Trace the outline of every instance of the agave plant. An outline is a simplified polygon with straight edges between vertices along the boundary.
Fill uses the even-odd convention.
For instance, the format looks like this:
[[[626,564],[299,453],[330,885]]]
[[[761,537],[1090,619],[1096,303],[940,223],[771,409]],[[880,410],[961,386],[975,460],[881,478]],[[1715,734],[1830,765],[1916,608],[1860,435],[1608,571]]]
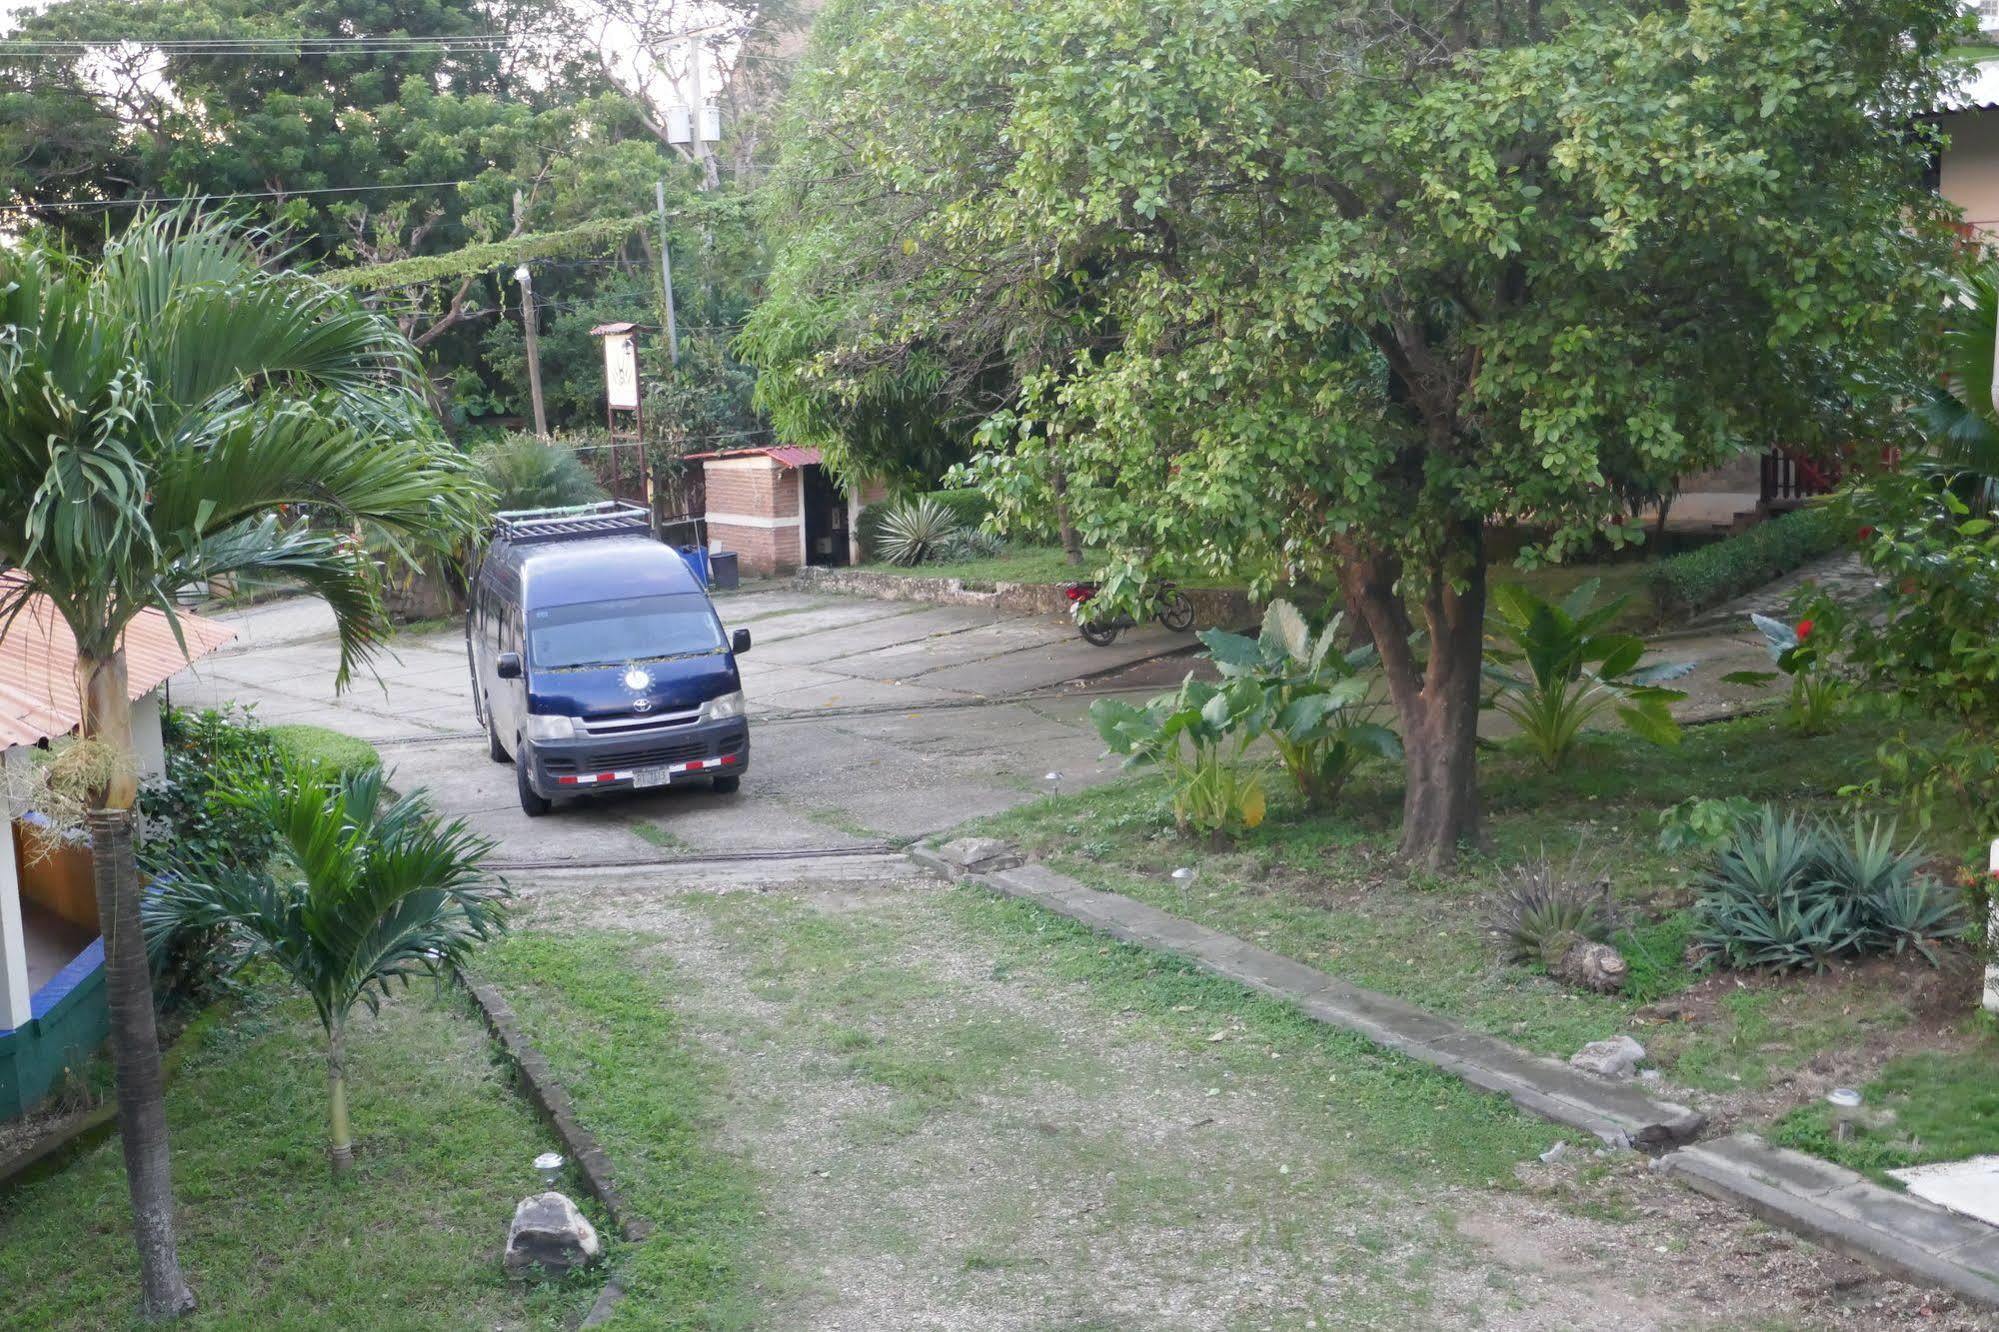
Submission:
[[[1962,936],[1966,928],[1957,891],[1920,872],[1922,853],[1913,845],[1897,848],[1894,825],[1856,823],[1850,835],[1767,808],[1758,817],[1745,821],[1703,872],[1696,942],[1734,967],[1823,968],[1832,958],[1875,952],[1903,953],[1912,948],[1933,965],[1940,962],[1939,944]]]
[[[882,518],[875,544],[877,553],[889,563],[900,566],[914,566],[933,559],[960,536],[962,529],[950,508],[929,496],[920,496],[895,507]]]
[[[249,956],[267,958],[310,998],[327,1035],[329,1161],[336,1174],[352,1166],[345,1074],[345,1035],[349,1017],[357,1002],[374,1012],[394,981],[439,974],[466,958],[473,946],[504,928],[509,893],[480,870],[494,844],[457,820],[441,824],[421,792],[391,800],[381,768],[338,776],[322,766],[287,761],[269,783],[239,791],[233,797],[269,820],[295,873],[279,874],[251,866],[186,866],[167,874],[145,905],[148,938],[163,938],[183,930],[224,928],[245,945]]]
[[[1486,667],[1486,676],[1499,687],[1491,705],[1518,725],[1524,739],[1549,771],[1565,766],[1583,729],[1609,709],[1632,731],[1658,744],[1676,744],[1680,733],[1668,707],[1683,694],[1660,686],[1693,670],[1695,662],[1638,665],[1647,648],[1640,637],[1608,631],[1627,598],[1593,606],[1600,582],[1590,578],[1557,605],[1516,583],[1495,585],[1491,595],[1503,635],[1512,647],[1489,649],[1488,656],[1501,663],[1527,667],[1523,676],[1497,666]]]

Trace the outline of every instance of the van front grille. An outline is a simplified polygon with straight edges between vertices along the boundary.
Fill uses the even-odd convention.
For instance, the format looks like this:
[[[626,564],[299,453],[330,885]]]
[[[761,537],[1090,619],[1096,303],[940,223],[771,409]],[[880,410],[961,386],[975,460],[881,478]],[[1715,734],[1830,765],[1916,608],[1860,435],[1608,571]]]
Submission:
[[[551,774],[561,774],[657,766],[740,752],[744,743],[740,732],[717,746],[711,738],[693,738],[600,756],[562,752],[551,752],[544,755],[544,767]]]

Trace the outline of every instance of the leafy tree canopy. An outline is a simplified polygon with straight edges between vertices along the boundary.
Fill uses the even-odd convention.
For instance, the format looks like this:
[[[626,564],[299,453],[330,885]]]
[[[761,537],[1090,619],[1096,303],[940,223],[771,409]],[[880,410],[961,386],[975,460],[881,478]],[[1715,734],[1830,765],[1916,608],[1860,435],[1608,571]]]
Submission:
[[[826,332],[776,368],[837,407],[858,403],[871,376],[939,359],[950,382],[969,386],[1001,368],[1010,387],[983,423],[977,473],[1004,515],[1034,512],[1058,477],[1083,535],[1134,569],[1158,558],[1215,570],[1336,576],[1377,640],[1411,748],[1405,847],[1432,854],[1476,827],[1470,773],[1483,607],[1483,528],[1517,522],[1547,533],[1531,554],[1558,558],[1628,519],[1629,497],[1755,443],[1823,443],[1868,432],[1914,377],[1947,257],[1943,205],[1921,188],[1925,135],[1911,129],[1952,77],[1941,56],[1963,23],[1953,0],[1714,0],[1618,6],[1465,0],[1386,6],[1349,1],[895,0],[839,10],[843,39],[800,76],[785,172],[792,241],[774,276],[774,302],[825,318]],[[1419,800],[1449,750],[1446,810]]]

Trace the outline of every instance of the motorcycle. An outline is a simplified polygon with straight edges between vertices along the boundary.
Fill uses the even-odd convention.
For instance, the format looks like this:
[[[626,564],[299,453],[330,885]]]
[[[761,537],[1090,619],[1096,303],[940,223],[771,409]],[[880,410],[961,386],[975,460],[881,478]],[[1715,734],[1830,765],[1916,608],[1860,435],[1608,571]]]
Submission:
[[[1094,646],[1110,646],[1121,630],[1136,627],[1137,619],[1122,611],[1105,616],[1091,617],[1086,609],[1099,590],[1096,583],[1074,583],[1064,587],[1072,616],[1082,637]],[[1161,582],[1150,601],[1151,617],[1172,632],[1189,632],[1193,626],[1196,611],[1187,595],[1170,582]]]

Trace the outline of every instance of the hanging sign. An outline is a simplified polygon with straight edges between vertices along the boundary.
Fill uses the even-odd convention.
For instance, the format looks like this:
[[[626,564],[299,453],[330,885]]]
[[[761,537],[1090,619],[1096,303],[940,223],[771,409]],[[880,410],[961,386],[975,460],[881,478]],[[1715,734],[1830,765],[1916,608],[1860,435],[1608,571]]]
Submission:
[[[637,336],[632,330],[605,335],[603,339],[608,407],[637,410],[640,404]]]

